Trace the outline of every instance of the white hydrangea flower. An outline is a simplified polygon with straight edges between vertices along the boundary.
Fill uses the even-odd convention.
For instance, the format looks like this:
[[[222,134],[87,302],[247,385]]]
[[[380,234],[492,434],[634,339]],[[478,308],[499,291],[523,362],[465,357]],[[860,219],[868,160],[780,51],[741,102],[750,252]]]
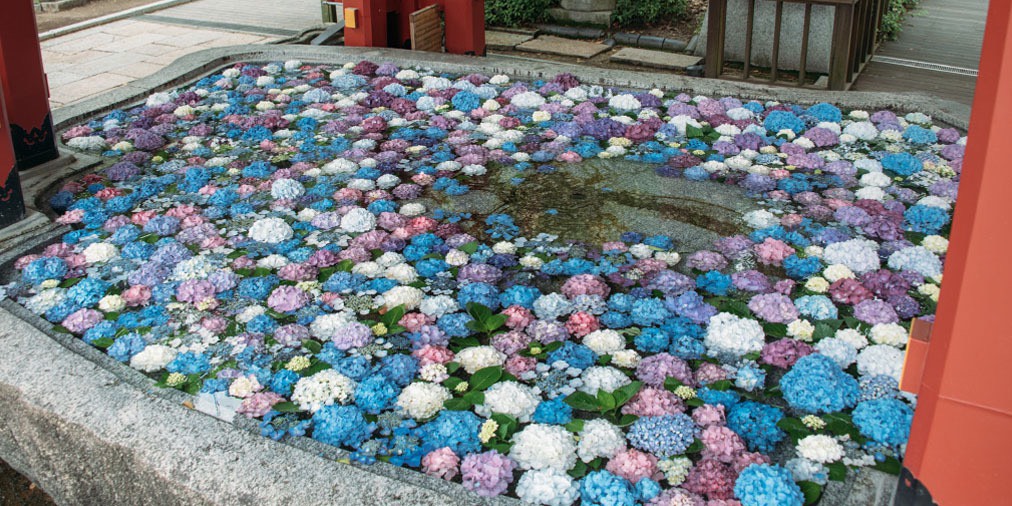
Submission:
[[[517,246],[513,243],[508,241],[501,241],[494,244],[492,248],[493,252],[499,254],[515,254],[517,250]]]
[[[413,283],[418,280],[418,275],[416,269],[411,265],[406,263],[402,263],[386,269],[384,276],[404,284],[408,284]]]
[[[852,279],[857,277],[850,268],[841,264],[832,264],[823,269],[823,275],[828,282],[832,283],[842,279],[848,278]],[[823,256],[825,256],[825,252],[824,250]]]
[[[880,269],[880,259],[877,252],[878,244],[871,240],[865,239],[852,239],[827,245],[824,250],[823,259],[829,264],[840,264],[845,266],[855,273],[862,274]]]
[[[94,242],[86,247],[82,253],[89,264],[92,264],[106,262],[116,257],[118,253],[118,249],[115,245],[105,242]]]
[[[627,350],[629,349],[616,352],[612,355],[612,364],[618,367],[627,368],[634,368],[639,365],[641,358],[639,354],[634,350]]]
[[[858,121],[845,126],[842,133],[849,135],[863,141],[870,141],[875,139],[879,133],[874,124],[868,121]]]
[[[411,311],[418,308],[425,295],[420,289],[410,286],[396,286],[383,294],[383,301],[387,308],[394,308],[398,306],[403,306],[406,311]]]
[[[747,213],[743,216],[743,219],[748,226],[755,229],[762,229],[777,225],[780,223],[780,219],[775,215],[769,211],[764,209],[754,210]]]
[[[933,253],[926,248],[921,246],[913,246],[902,249],[891,254],[888,259],[887,263],[890,268],[896,270],[907,270],[916,272],[928,278],[942,274],[942,263],[938,256]]]
[[[245,398],[250,396],[262,389],[262,387],[255,375],[250,374],[250,375],[239,376],[233,380],[229,387],[228,392],[230,396],[240,398]]]
[[[890,186],[893,183],[892,178],[881,172],[870,172],[862,175],[859,181],[861,185],[883,188]]]
[[[383,267],[376,262],[372,261],[362,262],[353,265],[351,271],[353,274],[357,274],[371,278],[375,278],[383,275],[384,271]]]
[[[442,295],[427,297],[423,299],[419,307],[420,310],[423,314],[437,318],[456,311],[459,309],[459,305],[455,299],[449,296]]]
[[[475,407],[475,412],[482,416],[488,417],[495,413],[500,413],[512,416],[523,423],[529,422],[540,401],[540,395],[532,388],[514,381],[504,381],[495,384],[485,391],[484,403]]]
[[[796,449],[800,455],[809,460],[825,464],[834,462],[840,460],[844,455],[844,450],[841,444],[831,436],[818,434],[807,436],[798,441]]]
[[[635,257],[640,259],[649,258],[653,255],[654,249],[645,244],[639,243],[629,247],[629,253]]]
[[[858,372],[863,376],[884,375],[892,377],[898,382],[901,378],[904,356],[903,352],[895,347],[886,345],[873,345],[867,347],[859,353],[857,361]]]
[[[580,459],[585,462],[589,462],[599,457],[611,458],[626,448],[626,440],[620,428],[603,419],[593,419],[585,422],[583,428],[580,432],[577,453]]]
[[[322,167],[322,172],[325,174],[350,174],[356,172],[359,168],[358,164],[350,160],[342,158],[338,158],[329,162]]]
[[[271,194],[274,199],[295,199],[301,197],[305,192],[304,186],[299,182],[293,179],[283,178],[274,181],[271,186]]]
[[[126,303],[122,296],[114,294],[110,294],[103,297],[99,300],[98,309],[106,313],[115,312],[120,312],[126,307]]]
[[[812,340],[815,328],[813,324],[807,320],[803,319],[796,319],[787,325],[787,334],[798,340],[809,342]]]
[[[470,256],[466,253],[460,250],[456,249],[451,249],[446,253],[444,261],[446,261],[449,265],[457,267],[465,265],[470,262]]]
[[[923,238],[921,245],[929,251],[933,253],[940,254],[944,253],[948,250],[949,243],[948,239],[938,235],[931,235]]]
[[[563,472],[570,470],[575,466],[577,446],[571,433],[562,426],[533,423],[529,425],[522,430],[514,434],[512,438],[513,445],[510,450],[509,457],[516,461],[520,468],[526,470],[534,470],[551,469]]]
[[[909,336],[906,330],[901,325],[894,323],[883,323],[872,326],[870,333],[870,339],[872,343],[898,347],[902,347],[906,345]]]
[[[825,293],[829,289],[830,283],[824,277],[818,276],[813,276],[806,281],[804,285],[806,289],[815,293]]]
[[[66,141],[67,146],[74,149],[85,151],[97,151],[104,150],[107,145],[105,139],[99,136],[84,136],[82,137],[76,137]]]
[[[849,342],[837,337],[822,338],[814,347],[819,353],[828,357],[835,361],[843,370],[856,361],[857,357],[857,349]]]
[[[148,373],[160,371],[177,357],[178,351],[168,346],[153,344],[145,347],[142,351],[130,358],[130,366],[135,369]]]
[[[883,201],[886,196],[885,192],[881,188],[869,186],[866,186],[859,189],[855,192],[855,196],[859,199],[870,200]]]
[[[686,457],[677,457],[670,460],[662,460],[658,462],[658,469],[664,474],[666,478],[673,487],[683,483],[693,465],[692,461]]]
[[[432,417],[442,410],[444,402],[453,397],[447,388],[439,384],[424,382],[415,382],[410,384],[402,390],[397,399],[397,406],[404,410],[409,416],[417,420],[424,420]]]
[[[765,335],[762,327],[757,320],[738,317],[730,313],[720,313],[710,318],[704,343],[710,353],[715,354],[727,354],[740,357],[752,352],[760,352],[765,342]]]
[[[335,403],[346,404],[352,400],[356,384],[352,379],[332,369],[327,369],[308,377],[301,378],[295,385],[291,399],[300,406],[300,409],[315,412],[327,405],[331,405]]]
[[[519,93],[511,98],[511,104],[521,109],[536,109],[544,105],[546,101],[539,93],[529,91],[527,92]]]
[[[643,106],[632,94],[619,94],[621,95],[616,95],[610,98],[608,104],[610,108],[622,111],[633,111],[638,110]]]
[[[600,389],[608,392],[612,392],[615,390],[631,383],[631,381],[628,376],[618,369],[608,366],[591,366],[584,371],[581,376],[582,384],[578,389],[595,397]]]
[[[252,240],[270,244],[276,244],[291,239],[294,235],[294,231],[283,218],[269,217],[255,221],[249,229],[248,235]]]
[[[578,484],[568,474],[549,468],[548,469],[534,470],[526,472],[522,475],[516,486],[516,495],[526,504],[545,506],[570,506],[578,500],[580,495]]]
[[[588,347],[598,355],[611,355],[625,348],[625,338],[616,331],[609,329],[605,329],[592,332],[583,338],[582,344]]]
[[[361,233],[368,232],[374,229],[376,225],[376,217],[366,209],[362,208],[356,208],[351,210],[342,217],[340,224],[341,229],[350,233]]]
[[[680,135],[685,135],[688,125],[697,128],[701,128],[702,126],[698,121],[687,115],[676,115],[670,119],[668,123],[676,127]]]
[[[465,348],[456,354],[455,359],[467,373],[473,374],[479,370],[488,367],[500,366],[504,364],[507,356],[490,345]]]
[[[323,341],[328,341],[332,339],[336,336],[339,330],[352,321],[343,313],[331,313],[317,316],[311,324],[309,328],[311,335]]]
[[[860,350],[868,345],[868,340],[860,331],[853,329],[842,328],[837,330],[834,336],[836,338],[851,344],[855,349]]]
[[[675,266],[680,262],[681,258],[678,252],[670,252],[658,251],[653,254],[655,259],[660,260],[664,262],[669,266]]]

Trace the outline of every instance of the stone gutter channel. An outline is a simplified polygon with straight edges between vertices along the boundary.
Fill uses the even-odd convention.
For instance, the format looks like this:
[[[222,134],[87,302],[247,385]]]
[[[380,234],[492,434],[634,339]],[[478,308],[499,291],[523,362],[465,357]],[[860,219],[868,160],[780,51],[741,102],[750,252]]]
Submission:
[[[210,396],[196,397],[174,390],[156,388],[151,379],[71,336],[54,332],[52,325],[9,300],[0,301],[0,458],[41,486],[60,505],[326,504],[361,505],[516,505],[515,498],[481,499],[460,486],[382,462],[367,466],[346,463],[347,452],[305,437],[277,442],[261,436],[255,421],[218,413]],[[457,73],[507,74],[519,79],[549,78],[570,71],[585,83],[622,88],[682,90],[686,93],[811,104],[826,101],[848,108],[918,111],[965,131],[970,113],[967,106],[922,95],[810,91],[642,72],[601,69],[496,56],[483,58],[371,48],[248,45],[210,49],[186,56],[155,74],[95,98],[53,111],[57,132],[85,120],[141,101],[153,92],[176,88],[236,62],[265,63],[297,59],[307,63],[343,63],[362,59]],[[0,272],[9,276],[15,259],[55,241],[70,228],[52,224],[41,212],[46,193],[70,174],[100,166],[100,160],[74,153],[70,162],[21,172],[35,227],[0,240]],[[896,478],[871,470],[852,474],[846,482],[830,482],[821,504],[854,506],[891,505]]]

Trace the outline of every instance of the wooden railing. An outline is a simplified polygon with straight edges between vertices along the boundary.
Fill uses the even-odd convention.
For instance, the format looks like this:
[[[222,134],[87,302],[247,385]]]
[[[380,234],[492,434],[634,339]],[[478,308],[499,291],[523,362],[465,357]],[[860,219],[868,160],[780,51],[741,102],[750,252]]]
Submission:
[[[733,15],[746,15],[746,24],[743,79],[750,79],[754,67],[752,61],[756,2],[775,2],[775,17],[771,59],[768,81],[775,82],[780,80],[782,69],[779,69],[781,43],[800,44],[800,57],[797,68],[797,85],[802,86],[806,85],[808,74],[808,57],[813,5],[825,5],[834,7],[834,15],[828,77],[828,90],[846,90],[873,55],[878,43],[878,29],[889,0],[745,0],[748,6],[747,13],[733,13]],[[719,78],[724,74],[726,25],[728,0],[709,0],[705,76],[711,78]],[[783,6],[784,2],[804,4],[804,18],[801,41],[781,41]]]

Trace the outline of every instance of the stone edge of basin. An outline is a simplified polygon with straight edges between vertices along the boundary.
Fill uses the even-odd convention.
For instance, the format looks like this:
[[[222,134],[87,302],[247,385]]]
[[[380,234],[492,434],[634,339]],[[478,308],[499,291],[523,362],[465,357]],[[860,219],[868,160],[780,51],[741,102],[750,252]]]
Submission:
[[[331,504],[336,496],[349,505],[519,504],[511,498],[481,499],[459,486],[387,464],[360,466],[335,462],[347,453],[304,437],[282,444],[260,436],[254,424],[240,421],[231,425],[183,406],[192,397],[177,391],[156,389],[150,379],[78,340],[52,331],[52,325],[8,300],[0,304],[0,445],[0,457],[41,485],[59,504],[283,504],[297,501],[303,504]],[[813,91],[632,71],[602,69],[493,56],[480,59],[452,55],[369,48],[246,45],[210,49],[186,55],[155,74],[99,96],[53,111],[57,131],[91,117],[139,102],[153,92],[177,87],[237,62],[262,63],[295,59],[308,63],[336,63],[364,59],[449,72],[501,73],[524,79],[550,78],[561,72],[570,72],[587,84],[640,89],[659,88],[697,94],[811,104],[824,101],[847,107],[922,112],[965,132],[969,117],[969,107],[923,95],[894,96],[886,93]],[[889,493],[893,478],[874,471],[843,483],[833,482],[827,492],[837,504],[852,504],[853,495]],[[0,254],[0,272],[8,272],[15,257],[40,249],[66,231],[60,228]]]

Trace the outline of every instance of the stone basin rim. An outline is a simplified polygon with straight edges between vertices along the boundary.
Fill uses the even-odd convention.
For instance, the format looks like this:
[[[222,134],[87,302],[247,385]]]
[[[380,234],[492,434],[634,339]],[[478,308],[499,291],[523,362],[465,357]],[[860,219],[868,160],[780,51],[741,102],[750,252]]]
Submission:
[[[151,75],[89,99],[53,111],[55,131],[62,131],[85,119],[140,102],[152,93],[175,88],[192,82],[207,74],[237,63],[264,64],[296,59],[305,63],[322,64],[356,60],[370,60],[410,67],[419,66],[438,71],[465,73],[505,74],[513,78],[528,80],[553,77],[565,71],[574,75],[583,83],[610,87],[645,90],[659,88],[718,98],[726,96],[744,99],[773,100],[804,105],[827,102],[846,109],[888,109],[900,112],[920,112],[964,132],[968,130],[971,106],[921,93],[894,94],[883,92],[835,91],[799,89],[754,83],[697,78],[636,71],[606,69],[562,63],[493,55],[482,58],[438,53],[420,52],[400,49],[287,45],[237,45],[202,50],[181,57],[166,67]]]
[[[8,300],[0,304],[0,386],[0,404],[8,413],[38,411],[22,426],[0,425],[0,457],[39,483],[61,504],[89,504],[89,475],[66,476],[67,464],[47,463],[53,449],[75,448],[59,441],[65,434],[43,434],[37,427],[47,415],[58,428],[87,431],[81,436],[95,453],[66,456],[75,465],[98,457],[128,457],[135,469],[117,468],[114,462],[105,465],[117,473],[136,471],[136,476],[162,480],[150,486],[172,492],[159,498],[160,504],[225,504],[249,501],[271,504],[296,494],[305,504],[329,504],[342,486],[346,504],[520,504],[512,498],[481,499],[457,485],[383,463],[366,468],[336,464],[333,460],[346,452],[304,437],[278,444],[255,433],[256,425],[238,418],[234,427],[181,406],[193,397],[176,391],[153,389],[153,381],[77,339],[52,332],[51,325]],[[54,125],[58,132],[89,118],[143,101],[151,93],[180,87],[237,62],[260,64],[294,59],[319,64],[356,60],[371,60],[457,73],[480,72],[527,80],[552,77],[566,71],[588,84],[634,89],[679,89],[693,94],[767,100],[776,95],[781,101],[802,104],[829,102],[845,108],[888,109],[906,112],[918,111],[966,132],[970,107],[920,94],[895,95],[875,92],[829,92],[775,87],[756,84],[650,74],[646,72],[600,69],[553,62],[540,63],[501,56],[481,58],[369,48],[243,45],[202,50],[181,58],[152,75],[90,99],[54,110]],[[107,424],[94,421],[87,412],[53,413],[54,405],[75,404],[72,400],[49,401],[75,385],[95,394],[95,410],[121,405],[126,397],[144,404],[133,407],[141,414],[172,419],[172,427],[151,426],[218,447],[218,461],[207,455],[208,448],[188,447],[188,454],[176,455],[166,462],[152,461],[153,447],[137,452],[129,442],[114,439]],[[278,469],[284,466],[313,466],[314,476],[284,476],[289,482],[267,491],[251,489],[257,468]],[[0,252],[0,267],[6,272],[15,258],[45,245],[68,229],[55,226],[51,231]],[[215,476],[175,475],[171,464],[196,463],[203,459],[231,464]],[[137,487],[136,495],[121,491],[116,504],[149,504],[151,488]],[[845,485],[833,481],[837,499],[848,492],[879,495],[851,478]],[[27,342],[38,342],[43,356],[26,359],[10,352]],[[47,385],[34,384],[49,376],[28,369],[33,365],[48,365],[56,380]],[[246,454],[252,444],[271,451],[270,467],[256,453]],[[319,485],[322,478],[339,479],[332,489],[306,489],[309,484]],[[892,481],[884,476],[876,478],[878,491],[888,490]],[[94,377],[80,378],[81,370],[62,370],[59,365],[83,368]],[[373,499],[369,492],[390,486],[383,498]]]

